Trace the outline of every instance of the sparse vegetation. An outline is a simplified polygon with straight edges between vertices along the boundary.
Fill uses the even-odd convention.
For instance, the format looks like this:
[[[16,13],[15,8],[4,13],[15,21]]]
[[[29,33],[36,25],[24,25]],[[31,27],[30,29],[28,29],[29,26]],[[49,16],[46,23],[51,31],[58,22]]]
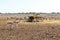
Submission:
[[[31,13],[27,15],[27,13],[25,14],[24,15],[27,15],[27,16],[22,16],[22,17],[20,16],[21,14],[20,13],[18,17],[16,16],[17,14],[15,16],[12,17],[12,16],[9,14],[9,16],[8,17],[5,15],[4,14],[0,14],[0,15],[4,15],[4,16],[0,16],[0,40],[60,40],[60,19],[59,18],[55,18],[55,17],[49,17],[49,16],[45,16],[45,17],[43,16],[44,14],[41,14],[41,15],[38,14],[40,16],[35,16],[32,14],[32,18],[30,18],[31,17]],[[28,17],[27,19],[23,17]],[[34,19],[36,19],[34,23]],[[36,22],[37,20],[38,22]],[[27,20],[28,20],[28,23]],[[13,15],[13,14],[12,14]],[[22,15],[23,15],[23,14]]]

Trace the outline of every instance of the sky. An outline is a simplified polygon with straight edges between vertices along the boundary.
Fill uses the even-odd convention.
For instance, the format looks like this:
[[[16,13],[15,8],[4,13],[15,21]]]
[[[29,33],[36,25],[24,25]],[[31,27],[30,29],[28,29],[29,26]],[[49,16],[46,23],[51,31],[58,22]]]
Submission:
[[[0,0],[0,12],[5,13],[13,13],[26,12],[49,12],[47,13],[54,12],[60,12],[60,0]]]

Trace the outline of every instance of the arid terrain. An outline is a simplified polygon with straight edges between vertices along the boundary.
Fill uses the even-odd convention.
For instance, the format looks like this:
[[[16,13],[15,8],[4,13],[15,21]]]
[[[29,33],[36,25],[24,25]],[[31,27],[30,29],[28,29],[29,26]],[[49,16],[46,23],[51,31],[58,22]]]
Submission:
[[[25,22],[25,20],[20,19],[19,20],[20,16],[18,16],[15,14],[15,18],[14,16],[12,13],[10,16],[5,14],[0,14],[0,40],[60,40],[60,20],[59,16],[57,17],[56,15],[54,20],[51,16],[52,19],[46,19],[42,21],[38,22]],[[21,14],[22,16],[21,17],[23,17],[23,14]],[[41,14],[42,15],[44,16],[45,15]],[[48,15],[47,18],[49,18]],[[14,17],[13,19],[12,17],[13,17]],[[17,17],[18,19],[16,19]],[[54,15],[55,15],[55,14],[54,13]],[[47,16],[45,16],[45,17],[46,17]]]

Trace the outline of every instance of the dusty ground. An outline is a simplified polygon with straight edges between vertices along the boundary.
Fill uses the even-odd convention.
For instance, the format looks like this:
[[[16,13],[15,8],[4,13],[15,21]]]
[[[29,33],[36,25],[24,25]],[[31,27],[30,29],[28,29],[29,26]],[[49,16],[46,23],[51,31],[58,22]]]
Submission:
[[[10,23],[6,22],[10,20],[11,22],[10,18],[9,20],[3,19],[2,21],[0,18],[0,40],[60,40],[60,21],[58,20],[54,21],[56,20],[48,21],[50,20],[42,22],[37,23],[39,22],[35,23],[36,22],[31,23],[27,22],[29,23],[25,22],[23,22],[8,24]]]

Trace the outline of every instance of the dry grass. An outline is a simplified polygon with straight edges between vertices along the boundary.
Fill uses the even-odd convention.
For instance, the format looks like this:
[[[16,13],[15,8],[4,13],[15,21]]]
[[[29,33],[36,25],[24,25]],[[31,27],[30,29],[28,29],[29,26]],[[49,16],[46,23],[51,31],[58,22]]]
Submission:
[[[31,22],[33,23],[29,22],[23,22],[23,20],[21,21],[18,22],[20,23],[15,23],[16,20],[12,19],[14,20],[10,19],[8,20],[5,18],[2,19],[2,17],[0,17],[0,40],[60,40],[60,20],[45,20],[42,22]]]

